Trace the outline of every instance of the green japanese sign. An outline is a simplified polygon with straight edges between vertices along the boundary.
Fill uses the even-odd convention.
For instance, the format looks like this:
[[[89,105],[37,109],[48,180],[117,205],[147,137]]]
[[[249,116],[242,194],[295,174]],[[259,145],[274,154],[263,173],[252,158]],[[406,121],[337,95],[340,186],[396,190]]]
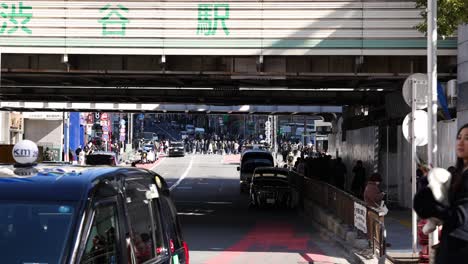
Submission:
[[[17,7],[15,3],[10,6],[4,3],[0,4],[1,9],[0,14],[1,20],[0,30],[0,34],[4,34],[5,32],[8,34],[13,34],[20,29],[28,34],[32,33],[31,29],[30,29],[24,25],[29,23],[32,17],[32,13],[28,13],[27,10],[32,10],[32,6],[24,6],[23,2],[19,2]],[[9,27],[8,31],[5,30]]]
[[[99,12],[102,13],[106,12],[106,16],[97,21],[102,24],[102,35],[105,36],[112,35],[116,35],[125,36],[126,24],[128,24],[130,21],[119,12],[120,11],[127,13],[129,12],[129,9],[119,4],[117,6],[118,9],[111,9],[111,4],[107,4],[107,5],[100,9]],[[120,27],[111,27],[114,25],[120,25]]]
[[[229,35],[229,30],[225,21],[229,19],[229,4],[227,3],[208,4],[202,3],[204,4],[198,4],[198,18],[197,35],[204,34],[205,36],[216,35],[218,27],[218,22],[220,23],[225,34],[225,35]]]

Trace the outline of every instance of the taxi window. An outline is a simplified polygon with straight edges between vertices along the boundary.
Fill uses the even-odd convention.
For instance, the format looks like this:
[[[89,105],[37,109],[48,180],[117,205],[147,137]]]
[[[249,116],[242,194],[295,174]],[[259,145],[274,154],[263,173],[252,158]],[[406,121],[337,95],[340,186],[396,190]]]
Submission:
[[[130,222],[131,236],[132,243],[134,247],[137,263],[142,263],[147,261],[156,257],[157,253],[155,250],[162,247],[162,234],[157,231],[161,232],[161,225],[159,221],[160,216],[156,206],[154,206],[154,201],[146,199],[146,193],[148,187],[142,183],[147,181],[144,179],[133,179],[126,181],[126,191],[127,213]],[[154,229],[158,232],[153,232]]]
[[[116,248],[117,250],[117,230],[118,232],[117,223],[117,212],[115,204],[106,205],[98,206],[95,211],[94,220],[87,240],[84,254],[81,261],[82,264],[118,263]]]
[[[181,143],[171,143],[171,147],[182,148],[183,146],[183,144]]]
[[[134,247],[137,263],[142,263],[155,257],[153,238],[151,234],[152,224],[149,207],[149,203],[146,199],[145,192],[149,189],[135,181],[128,181],[126,189],[127,203],[127,213],[130,221],[131,237]]]
[[[163,209],[165,222],[167,230],[169,230],[170,238],[171,239],[173,240],[174,246],[176,250],[182,247],[182,234],[178,220],[177,213],[176,209],[171,199],[167,197],[162,197],[160,198],[161,202],[161,206]]]
[[[242,163],[241,167],[241,171],[247,173],[253,173],[255,168],[260,167],[269,167],[273,166],[273,165],[270,160],[264,159],[254,159],[252,160],[247,160],[247,161]]]
[[[1,254],[1,263],[62,263],[64,254],[68,239],[74,214],[74,206],[70,204],[51,204],[29,203],[0,203],[0,247],[2,252],[8,252],[8,254]]]
[[[288,177],[288,175],[281,172],[277,172],[279,173],[275,174],[275,177],[280,178],[282,178],[287,179]]]

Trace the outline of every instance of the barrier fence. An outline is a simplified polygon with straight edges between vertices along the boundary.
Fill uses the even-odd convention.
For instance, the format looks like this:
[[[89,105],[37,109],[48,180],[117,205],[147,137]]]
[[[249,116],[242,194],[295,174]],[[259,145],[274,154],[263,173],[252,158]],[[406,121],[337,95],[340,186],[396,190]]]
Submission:
[[[316,204],[335,216],[339,219],[346,225],[355,227],[355,202],[366,208],[367,237],[371,244],[371,247],[375,255],[382,256],[386,254],[386,232],[384,222],[384,216],[379,215],[379,209],[365,205],[365,202],[340,189],[327,183],[316,180],[315,179],[305,178],[304,181],[304,198],[312,201]]]

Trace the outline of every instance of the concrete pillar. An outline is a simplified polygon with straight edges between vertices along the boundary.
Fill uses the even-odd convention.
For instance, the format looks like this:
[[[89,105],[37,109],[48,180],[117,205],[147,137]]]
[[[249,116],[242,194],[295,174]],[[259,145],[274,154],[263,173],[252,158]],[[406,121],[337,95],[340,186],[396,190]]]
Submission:
[[[464,25],[459,27],[458,32],[458,72],[457,77],[458,89],[457,112],[458,123],[458,127],[460,127],[464,124],[468,123],[468,25]]]
[[[0,111],[0,144],[9,144],[10,142],[9,138],[10,134],[9,127],[9,112]]]

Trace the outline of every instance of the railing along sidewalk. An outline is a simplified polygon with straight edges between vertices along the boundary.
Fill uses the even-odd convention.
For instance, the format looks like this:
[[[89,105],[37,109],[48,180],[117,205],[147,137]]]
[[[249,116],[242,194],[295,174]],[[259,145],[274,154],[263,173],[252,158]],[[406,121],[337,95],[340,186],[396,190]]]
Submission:
[[[341,220],[344,224],[355,227],[354,219],[355,213],[355,208],[354,204],[357,203],[365,207],[367,212],[366,216],[367,230],[367,237],[370,242],[374,254],[381,256],[385,255],[386,249],[386,232],[384,222],[384,216],[379,214],[380,210],[366,205],[365,202],[342,190],[329,184],[318,180],[305,177],[304,180],[304,198],[309,199]]]

